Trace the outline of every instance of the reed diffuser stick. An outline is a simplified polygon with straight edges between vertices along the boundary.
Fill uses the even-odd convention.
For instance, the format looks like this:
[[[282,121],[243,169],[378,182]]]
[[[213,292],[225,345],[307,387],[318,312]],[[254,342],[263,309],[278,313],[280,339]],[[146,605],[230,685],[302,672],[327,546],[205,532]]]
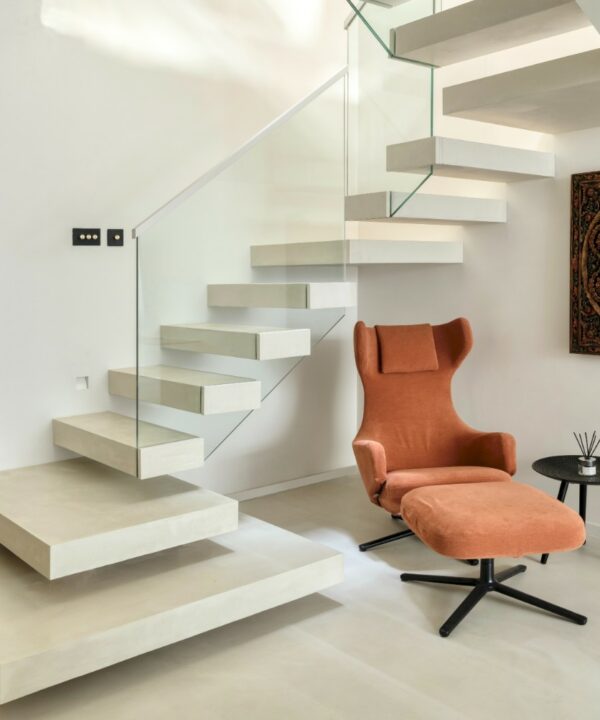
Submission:
[[[590,458],[588,457],[593,457],[600,444],[600,437],[595,430],[589,437],[587,432],[581,433],[572,432],[575,438],[581,453],[583,457]]]

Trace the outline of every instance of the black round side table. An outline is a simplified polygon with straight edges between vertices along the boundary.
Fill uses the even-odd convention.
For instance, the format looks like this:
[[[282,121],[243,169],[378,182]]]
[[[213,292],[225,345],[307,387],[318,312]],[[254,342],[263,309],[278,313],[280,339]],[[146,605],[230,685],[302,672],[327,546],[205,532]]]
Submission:
[[[585,524],[586,517],[587,495],[587,489],[589,485],[600,485],[600,475],[590,476],[583,476],[578,474],[578,455],[570,455],[566,456],[552,456],[536,460],[532,466],[535,471],[544,476],[560,481],[560,486],[557,497],[560,502],[564,502],[570,482],[579,485],[579,513]],[[541,560],[542,564],[546,564],[550,554],[543,554]]]

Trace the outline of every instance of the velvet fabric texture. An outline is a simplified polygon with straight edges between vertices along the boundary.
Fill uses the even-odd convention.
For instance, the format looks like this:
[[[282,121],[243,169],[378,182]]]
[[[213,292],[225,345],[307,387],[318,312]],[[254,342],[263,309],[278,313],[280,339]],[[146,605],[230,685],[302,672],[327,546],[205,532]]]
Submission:
[[[491,559],[499,557],[518,557],[528,554],[552,553],[576,549],[585,542],[585,527],[583,521],[575,511],[539,490],[516,482],[494,482],[474,485],[470,484],[418,488],[403,496],[401,510],[404,521],[424,543],[440,554],[458,559]]]
[[[382,355],[386,353],[386,369],[400,366],[388,357],[390,351],[407,358],[411,353],[410,338],[418,340],[415,363],[421,367],[427,356],[425,333],[404,330],[415,326],[398,326],[403,330],[392,335],[387,328],[369,328],[361,321],[356,324],[354,337],[356,362],[364,390],[364,411],[362,424],[352,446],[361,476],[371,500],[393,514],[400,513],[400,505],[403,495],[416,487],[446,484],[509,481],[516,470],[515,441],[510,434],[478,432],[462,421],[455,411],[451,396],[451,379],[472,347],[471,329],[467,319],[460,318],[444,325],[416,327],[431,329],[438,369],[395,372],[382,372]],[[401,346],[402,337],[407,345]]]

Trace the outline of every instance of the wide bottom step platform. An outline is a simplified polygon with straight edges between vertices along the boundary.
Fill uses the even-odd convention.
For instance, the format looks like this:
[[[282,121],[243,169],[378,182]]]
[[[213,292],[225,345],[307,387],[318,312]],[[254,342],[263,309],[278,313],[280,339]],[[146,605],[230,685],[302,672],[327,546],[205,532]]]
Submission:
[[[250,517],[240,516],[240,529],[229,534],[59,580],[48,581],[5,549],[0,548],[0,703],[4,703],[71,679],[216,628],[330,587],[343,579],[343,560],[340,554],[297,535]]]
[[[125,474],[84,458],[0,472],[0,543],[47,578],[56,579],[237,530],[238,505],[235,500],[203,489],[174,477],[164,476],[141,482]]]

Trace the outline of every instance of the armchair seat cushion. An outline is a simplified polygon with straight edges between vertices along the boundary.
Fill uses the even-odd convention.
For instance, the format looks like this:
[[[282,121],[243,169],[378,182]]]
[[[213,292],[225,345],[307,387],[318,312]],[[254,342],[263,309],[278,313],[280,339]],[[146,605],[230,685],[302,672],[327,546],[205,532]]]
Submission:
[[[539,554],[571,550],[581,546],[585,539],[584,523],[575,511],[536,488],[515,482],[426,487],[413,490],[402,501],[401,513],[406,523],[424,543],[440,554],[459,559],[509,557],[519,557],[526,554]]]
[[[428,486],[450,485],[489,482],[500,482],[511,481],[511,476],[505,471],[495,468],[480,466],[451,466],[449,467],[423,468],[391,471],[387,473],[385,487],[379,498],[380,505],[393,514],[399,513],[403,497],[409,492],[417,488]]]

